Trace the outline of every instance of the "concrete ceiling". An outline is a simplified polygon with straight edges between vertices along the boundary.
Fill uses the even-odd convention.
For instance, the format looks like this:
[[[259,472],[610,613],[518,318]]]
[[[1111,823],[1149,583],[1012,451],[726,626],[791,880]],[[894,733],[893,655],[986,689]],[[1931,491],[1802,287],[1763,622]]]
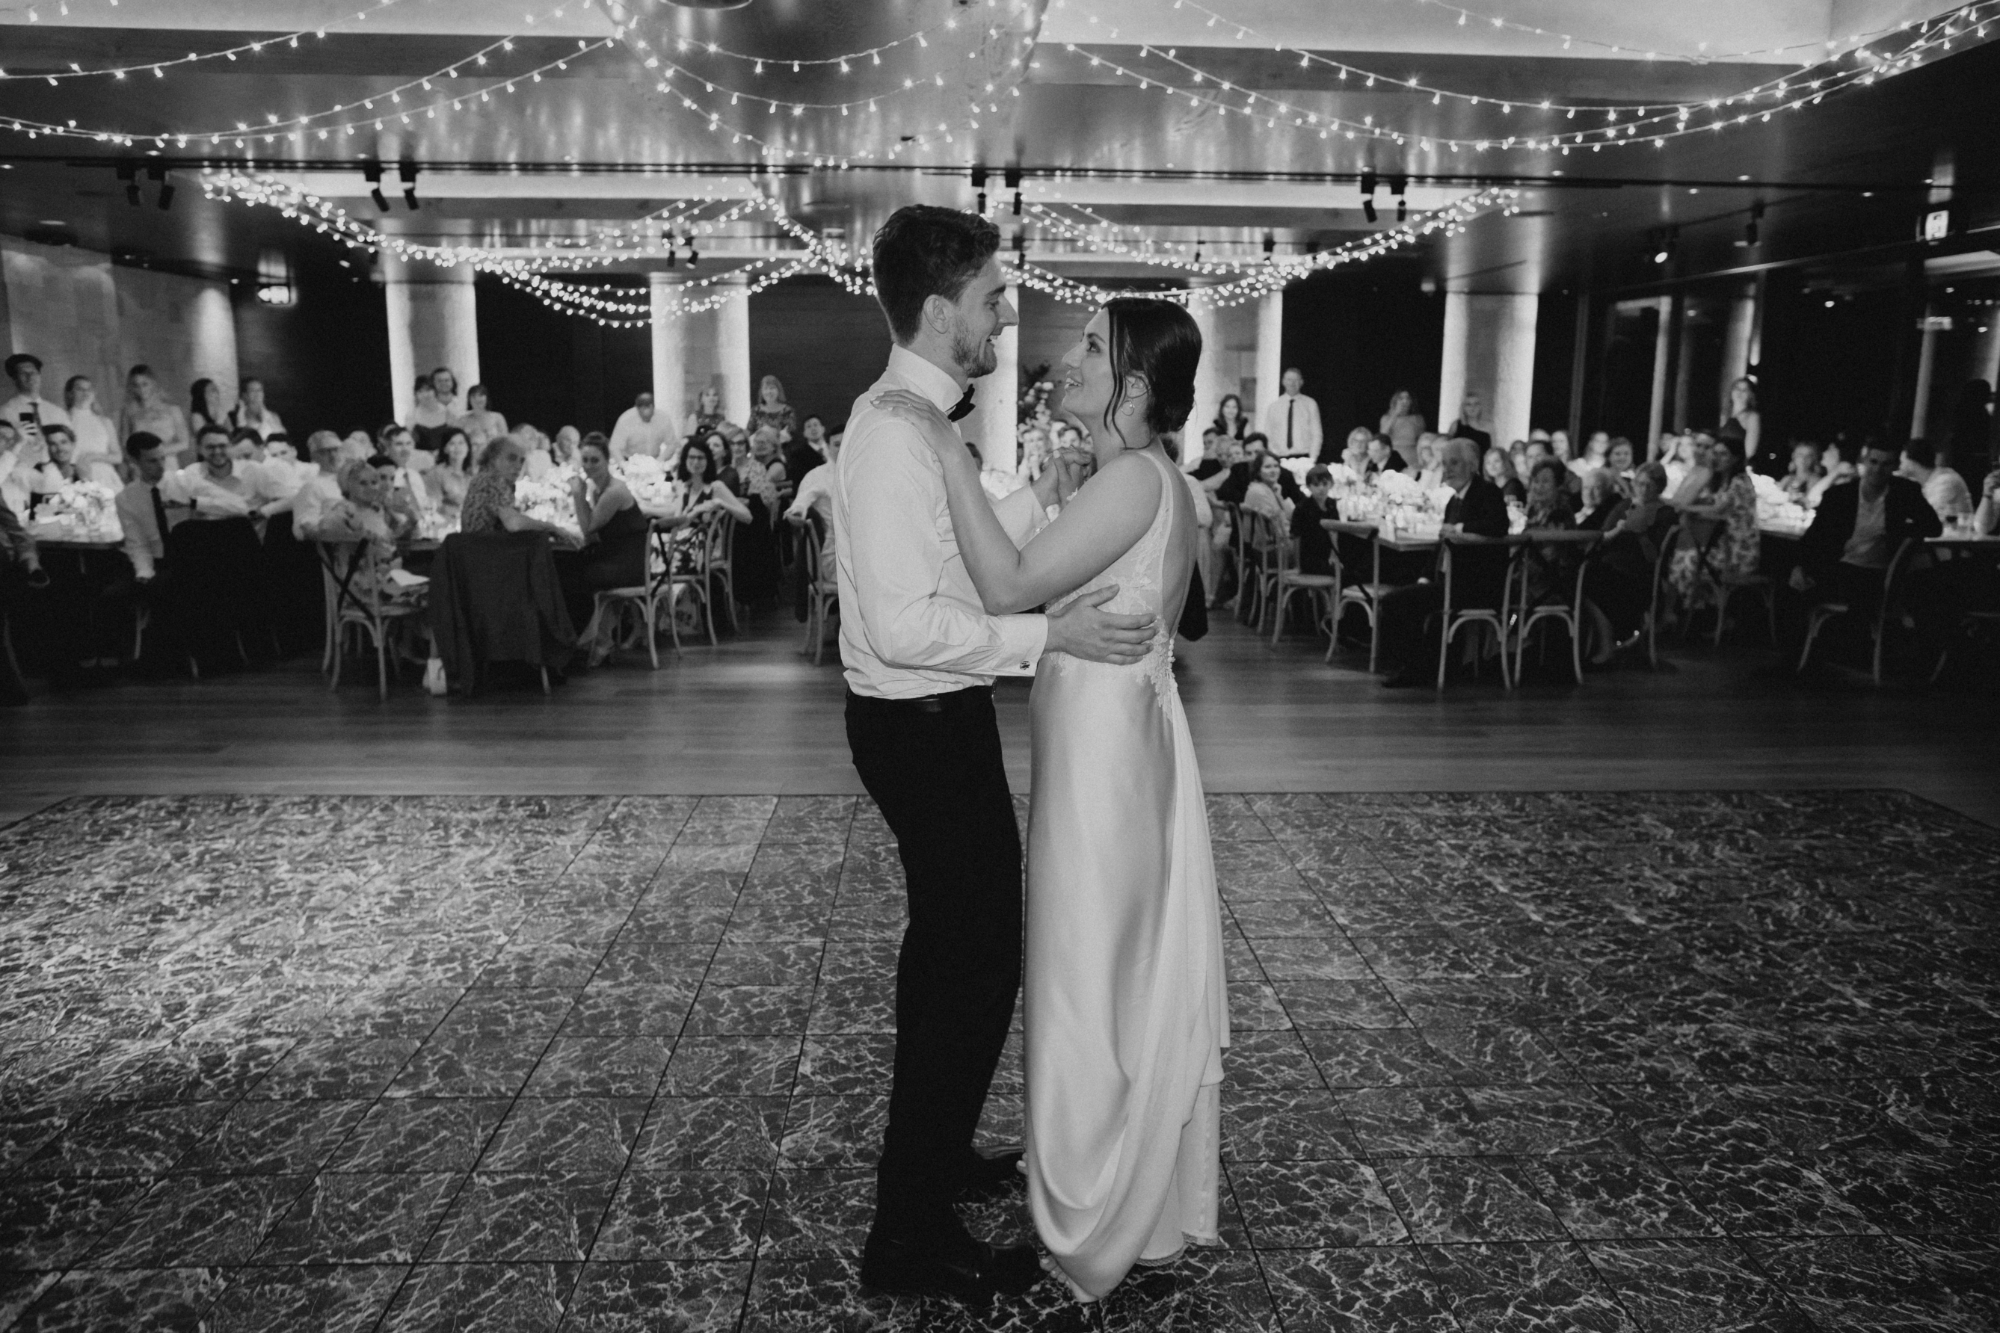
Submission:
[[[1409,176],[1408,204],[1419,212],[1501,179],[1520,185],[1519,216],[1488,215],[1406,258],[1437,278],[1532,290],[1560,283],[1621,284],[1654,276],[1632,258],[1664,227],[1683,228],[1682,262],[1720,268],[1841,242],[1904,239],[1942,162],[1951,162],[1962,217],[1991,216],[2000,63],[1983,43],[1963,41],[1924,68],[1795,113],[1665,145],[1562,156],[1498,142],[1560,133],[1578,123],[1541,100],[1618,112],[1728,96],[1833,53],[1853,64],[1856,39],[1946,11],[1936,0],[1689,0],[1673,6],[1607,5],[1595,0],[1488,0],[1478,6],[1423,0],[763,0],[724,14],[638,0],[614,19],[606,0],[95,0],[25,4],[0,9],[0,63],[11,76],[126,66],[128,78],[0,79],[0,115],[143,135],[212,134],[159,148],[0,132],[0,230],[23,234],[59,222],[85,246],[142,249],[163,263],[246,269],[265,245],[315,243],[275,213],[200,198],[195,159],[273,161],[316,193],[406,237],[529,250],[555,236],[581,241],[674,208],[687,223],[762,191],[810,229],[860,240],[905,201],[972,206],[971,166],[988,166],[988,205],[1033,256],[1086,275],[1144,272],[1102,244],[1204,245],[1209,258],[1330,248],[1395,225],[1388,179]],[[129,208],[109,163],[152,150],[183,184],[171,213]],[[422,209],[376,214],[359,162],[417,163]],[[798,244],[771,219],[748,215],[701,241],[717,262]],[[1301,124],[1189,101],[1192,69],[1201,87],[1282,100]],[[1320,134],[1306,118],[1392,128],[1402,140]],[[262,48],[149,73],[146,64],[250,43]],[[1090,245],[1035,212],[1039,202],[1075,226],[1115,223]],[[1365,218],[1355,176],[1379,173],[1378,221]],[[1756,255],[1737,254],[1750,208],[1766,206]],[[1001,171],[1025,169],[1020,215]],[[1446,100],[1396,82],[1412,78],[1465,96]],[[303,137],[266,133],[308,116]],[[825,60],[873,47],[844,71]],[[690,197],[722,201],[689,214]]]

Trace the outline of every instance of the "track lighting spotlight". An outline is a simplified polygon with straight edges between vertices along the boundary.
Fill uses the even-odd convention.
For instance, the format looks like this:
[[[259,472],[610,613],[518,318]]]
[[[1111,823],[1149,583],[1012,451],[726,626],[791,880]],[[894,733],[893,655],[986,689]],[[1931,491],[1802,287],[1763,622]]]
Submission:
[[[976,212],[983,217],[987,211],[987,169],[982,166],[973,166],[970,173],[971,183],[976,193]]]
[[[1397,223],[1407,222],[1408,214],[1408,202],[1406,196],[1408,178],[1405,174],[1390,178],[1391,192],[1397,203]]]
[[[691,238],[688,239],[688,250],[687,263],[689,268],[693,268],[699,264],[699,252],[694,246]]]
[[[1745,228],[1745,246],[1755,246],[1759,244],[1761,223],[1765,210],[1765,203],[1758,201],[1751,206],[1750,216]]]
[[[416,194],[416,181],[419,168],[412,162],[404,161],[399,164],[399,174],[402,184],[403,197],[408,209],[414,211],[420,207]]]
[[[140,187],[137,182],[138,167],[132,163],[120,163],[116,169],[118,179],[125,184],[125,193],[128,205],[136,207],[141,203]]]
[[[150,166],[147,172],[149,180],[158,183],[157,207],[163,211],[170,210],[175,196],[175,186],[167,177],[166,167],[160,166]]]
[[[1378,215],[1374,200],[1374,196],[1378,182],[1378,176],[1374,171],[1363,172],[1360,178],[1360,188],[1364,215],[1367,221],[1372,224],[1378,222]]]
[[[363,164],[363,174],[370,187],[370,197],[381,212],[388,213],[390,206],[381,188],[383,169],[381,162],[369,162]]]
[[[1274,234],[1267,233],[1262,242],[1262,248],[1266,263],[1274,262],[1275,242]]]
[[[1663,266],[1671,262],[1677,248],[1678,227],[1668,229],[1662,237],[1652,257],[1655,264]]]

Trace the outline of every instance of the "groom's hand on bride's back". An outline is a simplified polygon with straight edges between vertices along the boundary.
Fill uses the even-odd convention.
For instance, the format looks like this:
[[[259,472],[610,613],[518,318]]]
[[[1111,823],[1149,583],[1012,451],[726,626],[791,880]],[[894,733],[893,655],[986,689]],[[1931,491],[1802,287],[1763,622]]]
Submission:
[[[1045,652],[1060,651],[1079,658],[1119,665],[1133,664],[1145,657],[1156,631],[1156,618],[1149,614],[1124,615],[1109,613],[1101,608],[1118,593],[1118,586],[1112,585],[1081,596],[1060,611],[1048,616],[1048,633]]]

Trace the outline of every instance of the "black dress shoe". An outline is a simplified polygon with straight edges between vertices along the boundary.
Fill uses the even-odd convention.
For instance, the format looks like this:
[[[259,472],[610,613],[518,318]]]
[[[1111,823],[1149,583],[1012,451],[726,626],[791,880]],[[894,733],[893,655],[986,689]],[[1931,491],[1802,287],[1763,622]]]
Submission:
[[[967,1169],[956,1198],[958,1203],[983,1203],[1006,1197],[1025,1189],[1026,1178],[1019,1168],[1025,1154],[1017,1148],[988,1156],[975,1154]]]
[[[892,1239],[871,1234],[863,1253],[860,1274],[862,1286],[874,1294],[902,1296],[948,1296],[973,1304],[985,1304],[997,1296],[1020,1296],[1042,1278],[1043,1272],[1032,1245],[1001,1247],[963,1237],[943,1250],[919,1241]]]

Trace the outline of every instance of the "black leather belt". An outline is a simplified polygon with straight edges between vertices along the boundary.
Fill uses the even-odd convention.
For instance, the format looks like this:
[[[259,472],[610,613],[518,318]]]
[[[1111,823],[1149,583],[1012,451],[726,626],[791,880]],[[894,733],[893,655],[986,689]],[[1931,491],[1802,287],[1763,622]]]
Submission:
[[[939,714],[969,705],[979,698],[990,699],[993,689],[989,686],[975,686],[953,691],[907,699],[889,699],[861,695],[849,689],[846,696],[849,705],[886,713],[908,713]]]

